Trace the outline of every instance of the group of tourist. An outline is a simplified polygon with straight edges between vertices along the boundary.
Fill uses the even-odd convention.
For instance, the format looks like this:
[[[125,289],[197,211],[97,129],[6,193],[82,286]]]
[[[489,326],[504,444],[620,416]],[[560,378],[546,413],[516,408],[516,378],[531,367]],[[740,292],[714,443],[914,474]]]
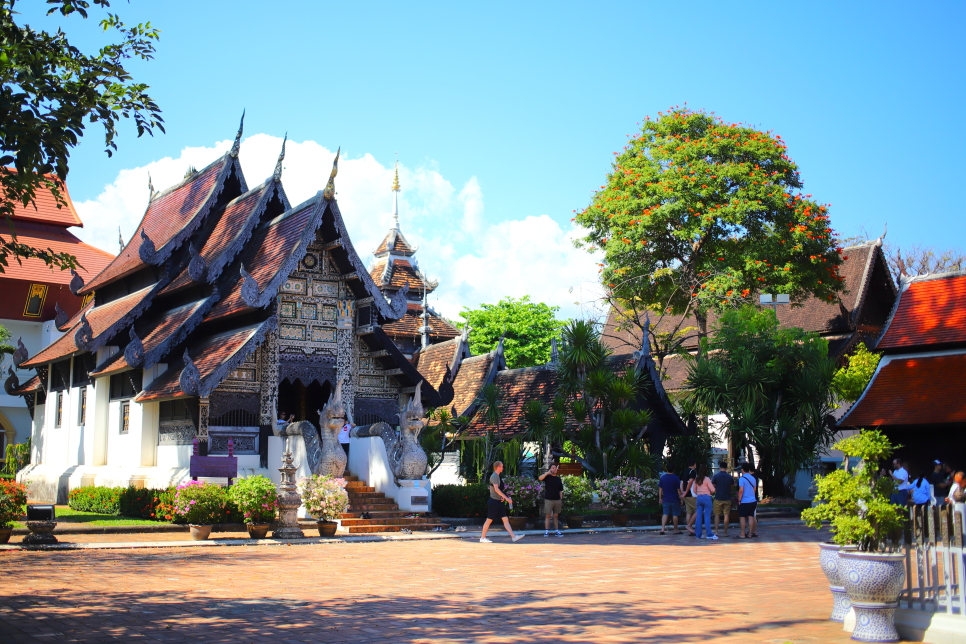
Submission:
[[[966,492],[966,482],[963,471],[955,471],[951,464],[935,460],[931,472],[927,468],[923,468],[914,476],[910,476],[908,463],[899,459],[894,459],[891,472],[882,472],[881,476],[889,476],[895,481],[896,490],[889,499],[894,504],[903,506],[908,505],[916,506],[953,504],[964,502],[964,492]]]
[[[667,524],[670,519],[674,529],[673,534],[683,534],[679,527],[679,520],[683,503],[686,515],[685,526],[688,534],[700,539],[719,540],[719,534],[727,538],[732,507],[737,504],[739,520],[739,534],[734,538],[743,539],[758,537],[756,512],[758,501],[758,480],[754,475],[748,463],[743,463],[737,481],[728,471],[726,461],[719,462],[719,471],[711,478],[706,464],[697,465],[696,459],[690,464],[683,477],[676,476],[674,466],[669,463],[659,481],[659,502],[662,507],[661,528],[658,535],[668,534]],[[714,531],[711,527],[712,515],[714,519]]]

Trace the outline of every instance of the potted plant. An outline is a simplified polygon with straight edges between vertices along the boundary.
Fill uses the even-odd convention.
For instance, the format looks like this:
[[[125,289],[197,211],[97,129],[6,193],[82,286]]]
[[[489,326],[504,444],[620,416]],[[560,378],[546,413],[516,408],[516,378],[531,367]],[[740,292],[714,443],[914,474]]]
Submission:
[[[511,498],[513,503],[509,517],[511,529],[515,531],[525,529],[528,517],[536,514],[537,504],[541,497],[542,489],[542,483],[532,478],[524,476],[510,476],[503,479],[505,494]]]
[[[622,527],[627,526],[629,518],[627,512],[641,505],[644,501],[645,497],[641,482],[638,478],[623,476],[617,476],[609,479],[603,479],[597,482],[598,494],[602,505],[618,511],[611,516],[615,526]]]
[[[581,528],[583,524],[583,514],[589,507],[592,501],[593,493],[590,480],[582,476],[575,476],[569,475],[561,477],[564,488],[562,502],[562,512],[568,528],[574,529]]]
[[[848,456],[863,459],[853,471],[839,470],[817,478],[816,506],[803,511],[802,516],[806,524],[821,529],[823,521],[829,521],[834,543],[839,546],[837,565],[829,580],[840,582],[855,613],[856,620],[852,638],[860,641],[893,642],[899,640],[892,618],[905,580],[904,555],[893,551],[905,509],[890,503],[890,496],[896,487],[891,477],[878,477],[878,463],[887,458],[896,447],[880,432],[874,429],[843,439],[834,446]]]
[[[277,507],[277,493],[274,483],[267,477],[260,475],[256,475],[239,479],[228,491],[228,496],[242,514],[250,538],[255,539],[265,538],[272,522],[274,521]]]
[[[213,524],[221,522],[227,511],[227,496],[224,488],[218,485],[204,482],[188,480],[177,486],[174,499],[175,514],[189,525],[191,535],[193,540],[206,540],[210,534]]]
[[[18,519],[26,513],[27,491],[26,486],[12,480],[0,479],[0,543],[7,543],[12,533],[13,521]]]
[[[325,475],[314,475],[298,480],[298,490],[302,498],[303,504],[311,515],[317,517],[320,536],[334,536],[339,525],[337,521],[348,510],[349,504],[349,498],[345,488],[346,481],[341,478],[335,478]]]

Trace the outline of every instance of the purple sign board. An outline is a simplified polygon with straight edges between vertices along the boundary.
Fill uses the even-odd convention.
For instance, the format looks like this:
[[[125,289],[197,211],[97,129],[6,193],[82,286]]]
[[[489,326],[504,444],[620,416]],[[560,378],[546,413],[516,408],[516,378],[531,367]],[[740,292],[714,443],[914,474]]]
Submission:
[[[189,474],[194,480],[199,477],[222,478],[228,478],[231,485],[231,479],[237,478],[237,457],[233,456],[206,456],[192,455],[190,459]]]

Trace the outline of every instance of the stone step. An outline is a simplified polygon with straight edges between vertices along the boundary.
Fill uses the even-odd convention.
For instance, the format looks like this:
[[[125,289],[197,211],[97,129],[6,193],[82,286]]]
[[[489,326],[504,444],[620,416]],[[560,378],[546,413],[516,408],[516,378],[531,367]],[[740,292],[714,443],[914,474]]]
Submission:
[[[431,531],[437,527],[444,528],[450,527],[446,524],[438,523],[417,523],[419,524],[399,525],[377,525],[349,526],[347,531],[351,534],[368,533],[400,532],[404,529],[414,531]]]
[[[358,492],[355,490],[346,489],[347,492],[351,500],[355,498],[385,498],[385,493],[379,492]]]
[[[348,511],[353,513],[370,512],[375,512],[387,511],[394,512],[399,511],[398,505],[395,503],[388,503],[377,505],[373,504],[359,505],[351,505]]]
[[[371,516],[378,518],[384,517],[387,518],[400,518],[410,513],[399,510],[382,510],[368,511]],[[363,518],[363,512],[348,511],[350,512],[342,513],[341,518],[344,519],[359,519]]]
[[[347,485],[345,489],[347,493],[351,496],[360,494],[365,493],[374,493],[376,488],[364,485],[364,482],[359,482],[358,485],[353,486]]]
[[[342,518],[340,523],[344,526],[389,525],[396,525],[407,526],[413,524],[419,525],[427,523],[435,523],[435,519],[422,517],[406,518],[405,516],[394,518],[387,518],[383,516],[379,516],[371,519],[353,518]]]

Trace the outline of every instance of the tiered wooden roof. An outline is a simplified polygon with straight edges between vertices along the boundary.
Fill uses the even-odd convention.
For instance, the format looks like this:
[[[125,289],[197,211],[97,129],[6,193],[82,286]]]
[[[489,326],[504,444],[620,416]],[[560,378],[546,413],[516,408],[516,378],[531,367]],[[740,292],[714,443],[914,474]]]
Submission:
[[[368,325],[357,331],[368,348],[380,354],[376,359],[383,368],[397,370],[404,386],[416,386],[424,379],[380,327],[404,316],[408,289],[402,287],[388,300],[375,284],[352,245],[333,194],[338,154],[326,189],[300,205],[291,208],[281,183],[283,149],[273,176],[249,191],[238,160],[241,128],[230,151],[203,170],[189,174],[184,181],[152,198],[132,241],[116,259],[86,285],[76,277],[71,287],[80,294],[96,291],[93,305],[73,322],[66,335],[30,360],[29,366],[38,367],[82,351],[93,351],[109,342],[124,349],[95,368],[98,376],[164,363],[170,366],[135,398],[139,402],[207,395],[276,328],[276,299],[279,289],[306,254],[308,245],[322,237],[333,262],[355,299],[368,301]],[[423,398],[429,405],[442,403],[438,390],[424,383]]]
[[[422,348],[413,355],[412,363],[426,381],[437,390],[444,381],[453,382],[463,360],[470,356],[467,334],[463,334],[459,337]]]
[[[845,248],[840,273],[844,280],[846,292],[833,302],[811,298],[796,306],[777,306],[777,314],[780,324],[785,328],[796,327],[817,333],[829,341],[829,354],[840,359],[861,342],[871,345],[882,331],[896,298],[896,288],[881,248],[881,240]],[[628,313],[612,307],[609,313],[602,336],[603,341],[614,353],[626,353],[638,349],[642,342],[643,312],[640,324],[635,324]],[[678,327],[687,336],[682,346],[692,352],[698,346],[697,323],[693,316],[686,317],[667,315],[652,315],[653,327],[656,333],[668,333]],[[687,371],[680,357],[671,355],[663,360],[663,371],[669,390],[682,387]],[[709,329],[713,328],[718,317],[711,311],[708,322]]]
[[[863,394],[838,424],[845,427],[874,427],[966,424],[966,270],[942,274],[902,279],[900,294],[886,328],[874,348],[884,353],[876,372]]]

